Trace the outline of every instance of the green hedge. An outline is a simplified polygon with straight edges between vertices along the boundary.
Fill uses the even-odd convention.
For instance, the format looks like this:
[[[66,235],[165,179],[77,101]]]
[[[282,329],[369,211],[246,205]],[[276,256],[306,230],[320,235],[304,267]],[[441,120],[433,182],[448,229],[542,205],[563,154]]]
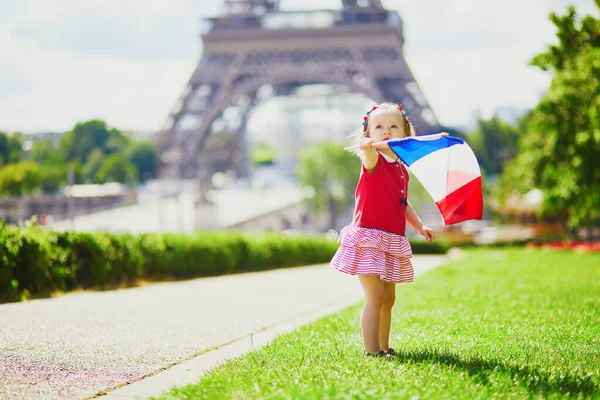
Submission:
[[[139,279],[187,278],[244,272],[329,262],[339,244],[323,237],[310,236],[284,237],[275,234],[253,236],[234,233],[213,233],[203,232],[191,235],[175,234],[143,234],[139,235],[98,233],[60,232],[48,232],[36,227],[15,227],[0,223],[0,302],[15,301],[47,295],[56,291],[68,291],[77,288],[107,288],[128,285]],[[434,253],[438,254],[447,252],[448,245],[443,243],[433,244],[415,241],[412,245],[414,254]]]

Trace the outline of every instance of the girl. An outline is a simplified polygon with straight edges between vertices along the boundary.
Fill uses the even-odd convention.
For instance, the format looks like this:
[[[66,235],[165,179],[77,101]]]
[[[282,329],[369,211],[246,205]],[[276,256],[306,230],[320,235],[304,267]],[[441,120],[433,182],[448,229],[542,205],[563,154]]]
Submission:
[[[426,240],[431,241],[435,238],[434,232],[423,224],[407,198],[409,175],[404,165],[387,145],[376,149],[373,143],[415,135],[415,131],[402,106],[391,103],[384,103],[372,108],[364,118],[363,129],[358,133],[359,148],[358,152],[362,162],[360,177],[355,194],[355,209],[352,223],[341,230],[339,240],[341,244],[330,263],[339,271],[351,275],[357,275],[364,292],[365,304],[361,314],[361,325],[365,355],[392,356],[395,350],[389,347],[391,313],[395,300],[395,283],[413,282],[414,273],[410,258],[413,252],[405,236],[406,222],[416,229]]]

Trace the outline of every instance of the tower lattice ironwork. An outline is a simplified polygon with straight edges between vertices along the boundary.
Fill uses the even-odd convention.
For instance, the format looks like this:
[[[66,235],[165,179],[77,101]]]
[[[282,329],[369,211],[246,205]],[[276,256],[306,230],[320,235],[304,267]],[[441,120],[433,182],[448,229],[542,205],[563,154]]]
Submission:
[[[159,145],[162,151],[162,167],[173,166],[179,175],[195,176],[198,168],[207,168],[197,155],[227,108],[235,106],[241,115],[235,129],[239,137],[231,151],[247,157],[244,138],[248,113],[268,96],[286,94],[301,86],[309,84],[337,84],[368,96],[377,102],[388,101],[402,103],[407,110],[419,134],[431,133],[440,127],[419,88],[403,56],[404,39],[402,22],[397,12],[385,9],[379,0],[341,0],[342,6],[339,10],[304,11],[282,12],[279,0],[225,0],[221,15],[206,20],[207,27],[203,35],[203,55],[166,124],[159,134]],[[242,167],[238,173],[245,174]]]

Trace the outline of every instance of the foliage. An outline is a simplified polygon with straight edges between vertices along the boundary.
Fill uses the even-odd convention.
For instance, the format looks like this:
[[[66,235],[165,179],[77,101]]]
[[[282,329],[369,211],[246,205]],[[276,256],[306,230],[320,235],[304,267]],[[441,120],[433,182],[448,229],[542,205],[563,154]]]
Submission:
[[[28,158],[35,163],[23,164],[4,170],[0,174],[0,195],[22,196],[38,190],[48,193],[57,192],[67,181],[67,170],[73,168],[75,184],[88,183],[104,183],[110,181],[125,183],[132,183],[155,176],[155,166],[158,155],[158,150],[155,144],[149,141],[132,141],[115,128],[109,129],[103,120],[90,120],[75,125],[73,129],[63,135],[57,148],[49,138],[35,141]],[[0,132],[0,168],[7,159],[12,163],[19,162],[21,155],[21,143],[20,136],[16,134],[9,136]]]
[[[265,143],[259,143],[254,147],[252,148],[251,152],[250,157],[254,165],[272,165],[274,162],[276,157],[276,153],[275,149],[271,146]]]
[[[68,166],[65,166],[66,173],[68,174],[68,171],[72,169],[73,173],[74,183],[77,184],[83,184],[88,182],[90,180],[84,174],[84,169],[82,164],[77,160],[74,160],[70,162],[69,161]]]
[[[22,156],[22,144],[19,135],[8,135],[4,132],[0,132],[0,167],[11,163],[15,163],[20,161]]]
[[[64,156],[59,148],[57,148],[53,145],[51,140],[47,139],[43,139],[35,142],[30,152],[29,156],[31,160],[40,164],[50,164],[55,165],[64,164],[65,162]]]
[[[81,174],[83,179],[88,182],[94,183],[98,183],[100,181],[97,177],[99,171],[105,163],[106,157],[105,153],[99,148],[97,148],[92,151],[84,165],[81,168]]]
[[[297,170],[297,176],[303,188],[310,188],[312,195],[307,200],[309,207],[316,212],[328,211],[330,216],[329,226],[336,227],[336,217],[347,207],[353,203],[360,170],[360,159],[353,154],[344,150],[344,143],[322,143],[303,150]]]
[[[571,6],[563,17],[553,13],[549,16],[557,28],[558,44],[549,47],[547,52],[538,55],[532,60],[532,64],[553,73],[552,83],[547,93],[527,118],[526,132],[519,140],[519,155],[508,167],[502,178],[502,192],[509,196],[515,190],[524,193],[536,187],[544,192],[542,214],[546,217],[559,218],[569,229],[590,228],[600,219],[600,164],[598,160],[600,156],[600,20],[590,15],[580,18],[576,14],[575,8]],[[600,0],[595,2],[600,10]]]
[[[312,236],[283,237],[273,234],[247,236],[239,233],[200,232],[193,235],[175,234],[144,234],[140,235],[99,233],[65,232],[46,232],[33,224],[28,227],[18,227],[7,225],[0,221],[0,275],[0,301],[15,301],[34,296],[46,295],[54,291],[72,290],[78,288],[101,288],[133,284],[136,279],[186,278],[235,273],[328,262],[338,247],[338,243],[322,237]],[[421,242],[414,242],[413,253],[443,253],[447,251],[447,245]]]
[[[550,45],[545,53],[541,53],[535,56],[531,63],[545,71],[553,70],[556,71],[567,71],[572,67],[571,62],[573,58],[600,47],[600,20],[592,15],[588,15],[580,19],[574,6],[569,6],[565,15],[561,16],[555,13],[551,13],[549,18],[557,28],[557,36],[559,43],[555,45]],[[600,1],[595,0],[597,8],[600,9]]]
[[[66,166],[62,165],[55,166],[51,165],[40,166],[43,171],[43,180],[41,186],[41,190],[45,193],[55,193],[61,189],[67,182],[67,173]]]
[[[21,196],[33,193],[39,191],[46,193],[52,193],[59,189],[66,181],[66,172],[63,166],[42,165],[31,161],[21,161],[21,162],[10,164],[4,167],[0,167],[0,195]]]
[[[96,120],[91,120],[83,123],[77,123],[73,129],[67,132],[62,136],[60,145],[64,153],[66,161],[77,160],[83,164],[85,163],[87,159],[94,149],[99,148],[104,151],[109,137],[108,127],[104,121]]]
[[[77,160],[84,165],[90,155],[94,150],[99,149],[106,154],[110,154],[123,151],[131,141],[115,128],[109,129],[105,121],[99,120],[90,120],[82,123],[77,123],[74,128],[63,135],[60,146],[67,161]]]
[[[493,176],[501,173],[506,162],[516,156],[516,145],[519,134],[517,128],[504,122],[496,116],[488,120],[482,119],[478,120],[478,128],[468,136],[468,142],[476,155],[480,165],[487,175]]]
[[[0,195],[22,196],[28,194],[41,187],[46,175],[45,169],[39,164],[29,161],[20,161],[22,162],[10,164],[0,168]]]
[[[109,154],[126,151],[131,142],[131,140],[117,129],[113,128],[108,131],[108,139],[104,147],[104,151]]]
[[[156,166],[159,153],[157,145],[153,142],[149,141],[138,141],[130,143],[126,152],[128,161],[136,168],[138,176],[142,182],[150,178],[156,176]]]
[[[129,162],[123,153],[115,153],[106,157],[106,158],[97,172],[95,176],[95,180],[100,183],[113,182],[118,182],[133,183],[138,182],[138,174],[137,170],[133,164]]]

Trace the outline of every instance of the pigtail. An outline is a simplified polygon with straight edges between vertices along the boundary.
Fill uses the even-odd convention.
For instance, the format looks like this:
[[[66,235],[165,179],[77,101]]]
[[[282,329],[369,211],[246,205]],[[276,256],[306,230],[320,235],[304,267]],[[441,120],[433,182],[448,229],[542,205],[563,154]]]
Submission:
[[[362,139],[368,137],[369,127],[368,120],[363,123],[362,127],[350,133],[348,137],[351,141],[351,146],[357,146],[356,149],[350,151],[355,154],[362,159],[363,152],[359,147]]]
[[[405,121],[405,132],[407,132],[407,137],[412,137],[416,136],[416,132],[413,125],[412,124],[407,118]]]
[[[401,112],[404,120],[404,125],[405,137],[412,136],[416,136],[416,133],[414,128],[406,112],[406,111],[402,105],[396,104],[397,109]]]

